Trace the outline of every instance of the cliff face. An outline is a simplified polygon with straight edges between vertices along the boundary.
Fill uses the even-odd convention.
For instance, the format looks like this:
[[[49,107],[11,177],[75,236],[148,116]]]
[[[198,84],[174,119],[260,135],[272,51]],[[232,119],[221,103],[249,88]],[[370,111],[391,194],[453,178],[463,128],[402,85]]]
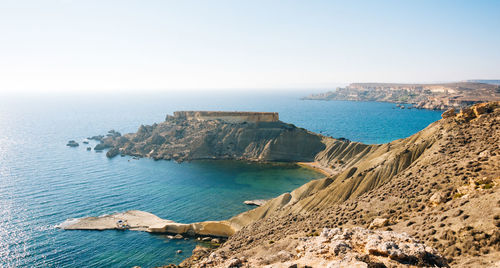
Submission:
[[[279,268],[281,260],[286,260],[289,265],[300,264],[304,257],[301,252],[310,252],[307,248],[298,250],[304,237],[317,235],[324,228],[344,228],[359,227],[408,233],[416,239],[436,249],[445,256],[451,265],[478,267],[499,264],[500,227],[500,103],[476,105],[457,114],[449,113],[441,120],[432,124],[422,131],[408,138],[381,145],[366,145],[350,143],[325,142],[326,148],[316,156],[316,160],[331,165],[337,165],[339,173],[323,179],[312,181],[290,193],[286,193],[253,210],[241,214],[227,221],[238,230],[227,242],[208,257],[194,261],[189,259],[182,265],[206,267],[225,267],[230,261],[253,266],[273,265]],[[417,257],[399,261],[395,258],[384,259],[376,252],[360,250],[365,254],[355,260],[370,265],[380,263],[391,266],[420,265],[431,265],[420,262]],[[349,255],[348,251],[334,250],[329,252],[321,250],[314,256],[329,260],[345,260]],[[337,247],[343,240],[338,237],[335,243]],[[282,258],[273,258],[269,256],[285,256]]]
[[[107,154],[110,157],[120,154],[179,161],[203,159],[239,159],[261,161],[313,161],[316,155],[325,148],[322,136],[280,121],[274,122],[254,122],[232,123],[219,120],[191,120],[168,116],[166,121],[152,126],[141,126],[136,133],[119,136],[109,136],[103,139],[101,147],[110,148]]]
[[[174,113],[173,118],[188,120],[198,120],[202,121],[209,120],[220,120],[226,122],[232,123],[253,122],[279,122],[279,114],[275,112],[238,112],[216,111],[178,111]],[[167,118],[171,118],[168,115]]]

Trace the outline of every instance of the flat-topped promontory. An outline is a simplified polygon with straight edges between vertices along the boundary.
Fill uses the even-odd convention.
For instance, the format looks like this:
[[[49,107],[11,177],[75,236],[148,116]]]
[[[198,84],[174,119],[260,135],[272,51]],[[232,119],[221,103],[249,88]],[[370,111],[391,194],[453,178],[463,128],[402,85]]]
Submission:
[[[279,116],[277,112],[250,112],[228,111],[176,111],[172,117],[176,119],[195,120],[205,121],[210,120],[220,120],[226,122],[232,123],[253,122],[279,122]],[[167,116],[168,121],[169,116]]]
[[[280,121],[278,113],[274,112],[245,112],[223,111],[177,111],[171,115],[167,115],[165,121],[157,124],[140,126],[137,132],[126,134],[122,136],[113,131],[102,139],[98,149],[108,148],[107,157],[113,157],[119,154],[150,158],[180,161],[206,159],[226,159],[260,161],[304,162],[314,162],[319,154],[333,143],[344,144],[349,144],[349,142],[332,139]]]

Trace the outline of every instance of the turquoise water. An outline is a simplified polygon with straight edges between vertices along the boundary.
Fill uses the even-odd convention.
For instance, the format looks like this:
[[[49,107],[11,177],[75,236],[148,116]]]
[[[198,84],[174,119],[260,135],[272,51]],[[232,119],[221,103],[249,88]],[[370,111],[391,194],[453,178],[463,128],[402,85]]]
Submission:
[[[394,105],[383,103],[299,101],[300,94],[239,94],[151,94],[139,95],[88,95],[21,97],[1,97],[0,102],[0,266],[77,267],[124,267],[136,265],[147,267],[180,261],[187,256],[195,246],[195,241],[170,240],[163,235],[122,231],[63,231],[53,227],[69,218],[98,215],[135,209],[151,212],[163,218],[184,222],[226,219],[248,209],[241,201],[251,199],[270,198],[294,189],[311,179],[322,176],[312,171],[291,165],[263,164],[228,161],[198,161],[180,164],[173,162],[144,159],[134,160],[129,157],[106,158],[104,154],[86,151],[84,146],[69,148],[64,145],[70,138],[79,141],[88,136],[104,133],[112,128],[123,133],[135,131],[139,125],[162,121],[166,114],[178,110],[227,110],[278,111],[282,120],[324,134],[369,143],[381,143],[411,135],[439,118],[440,113],[431,111],[393,109]],[[182,254],[174,253],[179,249],[183,250]]]

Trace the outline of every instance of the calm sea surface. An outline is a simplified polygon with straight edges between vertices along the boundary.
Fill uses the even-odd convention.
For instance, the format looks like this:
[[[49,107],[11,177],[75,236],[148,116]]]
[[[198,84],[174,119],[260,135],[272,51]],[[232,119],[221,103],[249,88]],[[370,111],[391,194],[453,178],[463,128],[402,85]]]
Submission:
[[[101,215],[135,209],[151,212],[163,218],[185,223],[196,221],[226,219],[248,209],[242,202],[249,199],[271,198],[294,189],[308,181],[322,176],[312,171],[291,165],[263,164],[228,161],[198,161],[180,164],[168,161],[136,160],[126,157],[106,158],[104,153],[88,152],[82,144],[77,149],[64,146],[69,139],[80,141],[89,136],[106,133],[110,128],[122,132],[135,132],[140,125],[163,121],[166,114],[178,110],[279,111],[281,120],[326,135],[368,143],[381,143],[408,136],[422,129],[440,117],[440,113],[426,110],[395,110],[393,104],[379,103],[331,101],[300,101],[299,97],[306,94],[254,93],[236,94],[178,93],[146,93],[141,95],[122,94],[110,95],[95,94],[68,96],[0,97],[0,267],[129,267],[135,265],[146,267],[179,262],[188,256],[197,243],[192,240],[169,240],[166,236],[130,231],[63,231],[53,227],[70,218]],[[179,249],[183,250],[182,254],[174,253]]]

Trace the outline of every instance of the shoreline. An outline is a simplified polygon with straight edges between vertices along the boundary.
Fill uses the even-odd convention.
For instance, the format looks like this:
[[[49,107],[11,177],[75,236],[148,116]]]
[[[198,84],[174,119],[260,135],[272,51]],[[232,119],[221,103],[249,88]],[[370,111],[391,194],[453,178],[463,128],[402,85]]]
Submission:
[[[321,173],[327,177],[335,174],[334,170],[323,166],[321,165],[317,162],[296,162],[296,164],[302,167],[306,168],[311,169],[320,173]]]

